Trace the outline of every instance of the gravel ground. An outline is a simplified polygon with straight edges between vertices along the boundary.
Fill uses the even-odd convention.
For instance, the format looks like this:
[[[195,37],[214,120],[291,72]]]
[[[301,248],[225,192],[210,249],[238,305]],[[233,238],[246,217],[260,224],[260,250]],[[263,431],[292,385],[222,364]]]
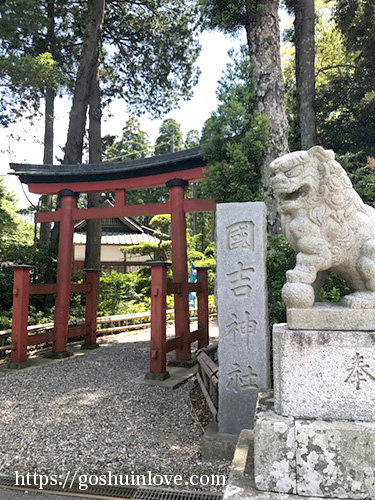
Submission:
[[[148,370],[149,343],[144,341],[148,333],[142,332],[139,336],[123,334],[102,338],[100,349],[81,352],[73,357],[19,371],[0,369],[0,413],[1,429],[0,452],[0,472],[8,474],[33,472],[48,474],[65,474],[76,471],[80,474],[102,474],[110,471],[114,474],[144,474],[149,471],[160,474],[181,474],[185,479],[194,474],[228,474],[229,463],[216,463],[202,462],[199,455],[201,432],[190,416],[189,394],[193,386],[192,380],[173,391],[162,388],[134,385],[133,380]],[[216,488],[207,487],[199,489],[212,490]]]

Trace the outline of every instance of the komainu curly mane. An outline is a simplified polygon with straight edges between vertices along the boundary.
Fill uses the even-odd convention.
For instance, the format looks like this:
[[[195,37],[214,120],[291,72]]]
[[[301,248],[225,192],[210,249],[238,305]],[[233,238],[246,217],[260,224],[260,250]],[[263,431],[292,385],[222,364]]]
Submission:
[[[297,264],[295,268],[287,272],[287,282],[283,289],[283,298],[289,307],[311,307],[322,282],[322,273],[332,270],[345,279],[354,292],[343,300],[346,305],[352,307],[375,307],[375,210],[364,203],[354,189],[348,175],[335,159],[334,152],[316,145],[308,151],[300,151],[288,154],[271,163],[271,185],[278,202],[282,220],[282,227],[289,242],[297,254]]]

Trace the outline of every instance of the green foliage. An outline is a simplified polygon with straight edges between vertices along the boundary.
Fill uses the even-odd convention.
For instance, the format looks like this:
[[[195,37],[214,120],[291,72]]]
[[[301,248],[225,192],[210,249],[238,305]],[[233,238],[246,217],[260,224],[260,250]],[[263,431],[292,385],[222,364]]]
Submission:
[[[130,110],[138,114],[146,110],[157,116],[177,107],[180,98],[187,100],[192,96],[192,90],[198,79],[199,71],[194,65],[201,49],[195,36],[199,33],[198,14],[194,0],[145,0],[141,2],[107,2],[103,33],[105,42],[111,45],[111,52],[107,54],[103,66],[104,87],[107,95],[120,96],[124,98]]]
[[[286,239],[283,235],[268,235],[268,242],[267,266],[268,270],[268,289],[269,311],[270,324],[278,323],[286,321],[286,309],[281,297],[281,291],[286,279],[285,273],[288,269],[292,269],[295,265],[295,254],[289,245]]]
[[[165,119],[159,129],[159,135],[156,140],[155,147],[155,155],[159,155],[167,153],[174,151],[182,150],[184,148],[183,143],[183,135],[180,129],[180,124],[176,120],[172,119]]]
[[[247,26],[247,24],[249,17],[254,17],[266,14],[266,2],[261,0],[199,0],[199,4],[201,9],[201,13],[206,27],[212,29],[217,28],[226,33],[234,34],[241,28]]]
[[[227,68],[226,72],[220,81],[217,93],[220,103],[218,108],[205,123],[202,136],[202,151],[208,162],[209,168],[203,181],[202,189],[205,196],[214,198],[217,202],[254,201],[262,198],[259,192],[260,182],[260,165],[268,146],[268,119],[254,109],[255,101],[255,93],[252,81],[252,72],[248,56],[243,51]]]
[[[334,17],[331,21],[339,35],[335,40],[328,40],[327,47],[327,52],[336,52],[339,45],[341,57],[327,65],[329,71],[326,84],[318,87],[316,104],[318,115],[320,141],[327,147],[333,148],[336,152],[340,153],[364,151],[368,154],[375,155],[375,131],[373,125],[375,121],[375,93],[373,87],[373,82],[375,78],[375,35],[373,27],[373,20],[374,4],[373,0],[336,0],[329,4]]]
[[[4,180],[0,178],[0,239],[1,243],[0,252],[0,259],[4,260],[2,254],[8,246],[14,243],[15,240],[19,245],[31,244],[33,237],[33,226],[24,219],[18,215],[16,206],[17,200],[14,194],[7,189]]]
[[[116,162],[144,158],[150,154],[150,141],[147,133],[141,130],[139,120],[135,117],[131,116],[127,121],[124,127],[121,139],[117,141],[113,141],[112,144],[106,147],[104,155],[104,161],[118,161]]]
[[[193,0],[146,0],[141,2],[107,2],[102,37],[103,41],[101,55],[101,84],[103,95],[108,102],[117,96],[124,99],[130,111],[140,114],[146,111],[158,116],[175,108],[180,98],[189,99],[199,76],[199,70],[194,65],[201,49],[197,40],[199,30],[197,9]],[[59,90],[73,91],[86,22],[87,2],[65,2],[61,0],[35,2],[34,0],[7,0],[0,3],[0,84],[5,85],[1,90],[0,103],[0,122],[6,125],[31,104],[35,113],[38,107],[46,85],[59,86]],[[52,22],[55,33],[48,32]]]
[[[152,217],[150,221],[149,226],[156,231],[155,237],[159,237],[166,240],[165,235],[169,235],[171,231],[170,227],[171,223],[171,218],[170,214],[159,214],[161,215],[156,215]]]
[[[357,192],[365,203],[375,208],[375,159],[370,156],[366,157],[365,153],[347,153],[337,157],[337,159],[347,172]]]
[[[140,296],[136,291],[137,281],[135,273],[129,273],[123,274],[112,271],[109,273],[102,273],[100,279],[100,291],[98,305],[98,316],[105,315],[123,314],[132,311],[134,303],[139,302]]]
[[[200,134],[198,130],[193,129],[188,132],[185,139],[184,148],[187,149],[195,147],[200,145]]]

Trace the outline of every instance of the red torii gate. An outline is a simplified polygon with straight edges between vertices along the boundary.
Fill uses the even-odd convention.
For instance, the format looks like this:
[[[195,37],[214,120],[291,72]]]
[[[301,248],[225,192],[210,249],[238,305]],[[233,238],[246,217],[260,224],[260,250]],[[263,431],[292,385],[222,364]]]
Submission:
[[[189,181],[202,180],[205,163],[199,147],[146,159],[94,165],[44,165],[10,164],[20,181],[28,185],[30,192],[38,194],[58,194],[61,200],[61,207],[51,212],[40,212],[35,215],[35,222],[60,222],[60,230],[56,284],[29,284],[30,266],[16,266],[14,284],[11,365],[22,368],[27,358],[27,346],[53,341],[52,356],[61,357],[68,355],[66,348],[68,338],[80,336],[84,338],[83,348],[96,348],[96,322],[98,291],[98,270],[87,269],[84,285],[71,284],[71,274],[74,222],[78,220],[129,216],[171,214],[172,256],[173,283],[167,283],[167,263],[153,261],[151,293],[152,302],[151,323],[150,367],[149,378],[165,379],[170,375],[166,370],[166,353],[176,349],[176,363],[185,363],[191,361],[191,342],[198,341],[198,348],[208,345],[208,297],[207,272],[204,268],[198,269],[198,279],[196,284],[188,284],[186,229],[185,213],[190,212],[214,211],[215,205],[212,200],[190,200],[185,198],[185,189]],[[56,295],[55,306],[54,331],[49,333],[27,336],[27,313],[30,294],[52,294]],[[170,191],[170,200],[163,203],[140,205],[126,205],[126,190],[167,185]],[[79,194],[91,192],[115,192],[115,207],[78,209],[76,205]],[[69,299],[72,292],[86,293],[85,326],[69,328]],[[175,338],[166,341],[166,296],[169,292],[174,294],[175,312]],[[198,331],[190,333],[188,294],[194,290],[198,295]]]

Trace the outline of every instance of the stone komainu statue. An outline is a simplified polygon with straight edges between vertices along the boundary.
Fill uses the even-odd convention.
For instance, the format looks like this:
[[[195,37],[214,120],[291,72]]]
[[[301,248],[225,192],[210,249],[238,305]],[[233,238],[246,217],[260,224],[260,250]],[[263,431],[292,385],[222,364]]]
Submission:
[[[375,209],[365,204],[354,189],[348,175],[336,160],[334,152],[316,146],[307,151],[299,151],[284,155],[271,163],[271,185],[279,205],[283,230],[288,241],[297,254],[295,268],[287,272],[287,281],[282,290],[283,299],[288,307],[312,307],[328,271],[332,271],[344,279],[353,292],[342,299],[342,305],[354,308],[375,308]]]

